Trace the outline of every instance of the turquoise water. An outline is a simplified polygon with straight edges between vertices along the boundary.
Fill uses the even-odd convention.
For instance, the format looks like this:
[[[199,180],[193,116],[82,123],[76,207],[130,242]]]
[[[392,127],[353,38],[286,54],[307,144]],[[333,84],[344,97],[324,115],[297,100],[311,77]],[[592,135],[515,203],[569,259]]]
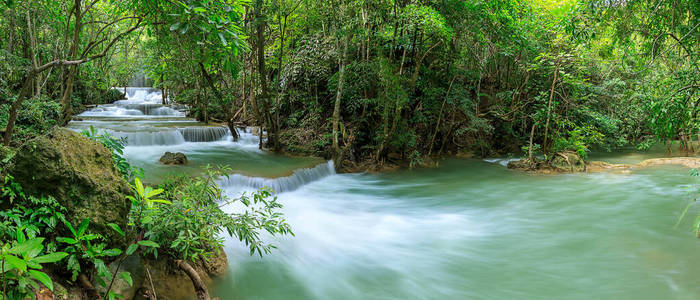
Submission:
[[[510,171],[500,165],[481,161],[448,160],[442,162],[440,168],[398,172],[378,175],[356,174],[332,175],[279,196],[296,236],[274,240],[280,249],[265,258],[249,257],[245,248],[232,240],[226,248],[231,264],[229,276],[218,281],[214,293],[223,299],[698,299],[700,295],[700,262],[695,257],[700,249],[700,242],[691,233],[689,220],[673,228],[694,182],[687,170],[679,167],[663,167],[625,173],[568,174],[536,176]]]
[[[130,162],[145,169],[148,178],[157,181],[173,170],[197,174],[206,164],[222,164],[231,167],[235,175],[221,184],[230,196],[235,197],[262,184],[275,186],[285,214],[295,233],[294,237],[264,238],[279,248],[266,257],[250,256],[247,248],[235,239],[227,240],[225,250],[230,262],[230,274],[216,280],[212,287],[212,294],[222,299],[339,299],[700,299],[700,242],[693,234],[691,217],[674,227],[697,182],[684,168],[675,166],[587,174],[533,175],[507,170],[503,160],[443,160],[439,168],[410,170],[381,174],[334,174],[331,166],[316,158],[298,158],[274,155],[257,149],[257,137],[244,130],[240,141],[233,142],[227,130],[217,126],[205,126],[185,117],[183,112],[158,106],[159,94],[137,88],[126,102],[93,110],[81,116],[85,119],[70,124],[76,130],[92,125],[127,139],[126,155]],[[591,159],[620,163],[633,163],[664,154],[627,151],[623,153],[593,153]],[[166,151],[186,153],[190,162],[185,166],[163,166],[156,161]],[[227,207],[231,212],[240,208]]]

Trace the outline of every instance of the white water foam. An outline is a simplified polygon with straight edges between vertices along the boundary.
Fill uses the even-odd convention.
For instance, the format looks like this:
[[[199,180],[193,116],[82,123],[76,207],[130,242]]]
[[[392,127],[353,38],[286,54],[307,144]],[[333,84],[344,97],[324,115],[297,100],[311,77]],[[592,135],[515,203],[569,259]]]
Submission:
[[[251,177],[238,174],[229,175],[228,177],[222,177],[219,181],[219,185],[225,188],[240,187],[257,188],[267,187],[278,193],[293,191],[304,185],[328,176],[335,174],[335,168],[332,160],[326,163],[320,164],[312,168],[305,168],[294,171],[292,175],[278,178]]]
[[[509,163],[513,161],[519,161],[522,159],[520,158],[491,158],[487,159],[484,159],[484,161],[491,163],[495,163],[499,164],[503,166],[507,166],[508,164]]]

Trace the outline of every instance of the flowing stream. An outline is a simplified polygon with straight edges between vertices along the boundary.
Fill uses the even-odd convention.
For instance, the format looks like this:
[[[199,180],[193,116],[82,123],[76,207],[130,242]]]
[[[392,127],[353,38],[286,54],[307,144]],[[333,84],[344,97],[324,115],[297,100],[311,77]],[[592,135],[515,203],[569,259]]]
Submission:
[[[257,137],[246,130],[238,142],[233,142],[227,128],[203,125],[184,117],[184,111],[160,105],[160,93],[142,88],[131,88],[128,100],[97,107],[80,115],[83,121],[73,121],[69,127],[79,130],[91,126],[127,138],[126,156],[132,163],[144,168],[148,178],[160,178],[170,171],[199,172],[205,164],[226,164],[236,173],[220,183],[232,197],[262,186],[276,189],[285,214],[295,233],[295,237],[265,238],[279,247],[266,257],[250,256],[247,248],[235,239],[229,239],[225,245],[231,268],[229,274],[214,283],[212,294],[223,299],[600,299],[700,299],[700,241],[691,234],[692,216],[674,227],[682,209],[688,202],[696,181],[684,168],[675,166],[659,167],[622,172],[555,175],[529,175],[508,170],[502,165],[505,160],[443,160],[438,168],[399,171],[385,174],[336,174],[331,163],[312,158],[294,158],[270,154],[257,149]],[[191,162],[186,166],[163,166],[156,162],[165,151],[183,151]],[[613,162],[635,163],[655,154],[620,153],[595,155],[597,159]]]

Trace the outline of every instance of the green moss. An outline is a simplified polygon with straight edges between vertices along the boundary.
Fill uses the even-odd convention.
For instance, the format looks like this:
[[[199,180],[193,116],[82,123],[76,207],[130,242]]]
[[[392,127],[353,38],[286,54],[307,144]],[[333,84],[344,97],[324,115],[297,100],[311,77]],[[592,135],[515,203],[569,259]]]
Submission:
[[[47,135],[36,138],[22,147],[14,157],[10,172],[23,187],[25,192],[36,195],[51,195],[68,210],[66,214],[70,222],[77,224],[85,218],[90,218],[93,232],[103,234],[112,244],[121,241],[121,237],[105,224],[114,223],[125,229],[130,205],[125,196],[131,192],[127,183],[114,168],[111,153],[102,145],[67,129],[56,128]]]

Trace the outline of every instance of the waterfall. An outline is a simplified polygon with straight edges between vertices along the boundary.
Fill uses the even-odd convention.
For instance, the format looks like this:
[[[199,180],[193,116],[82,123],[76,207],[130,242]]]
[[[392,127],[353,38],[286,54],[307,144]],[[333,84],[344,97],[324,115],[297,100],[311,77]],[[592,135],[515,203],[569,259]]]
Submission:
[[[174,145],[181,144],[186,142],[182,134],[176,130],[170,130],[166,131],[146,132],[113,132],[112,135],[119,138],[125,138],[128,146],[146,146],[169,145]]]
[[[87,117],[118,117],[141,116],[160,116],[185,117],[185,113],[186,107],[175,108],[162,105],[162,98],[161,91],[153,88],[145,88],[129,87],[126,91],[126,95],[127,99],[115,101],[111,104],[100,105],[79,115]]]
[[[221,140],[225,137],[229,135],[229,129],[225,127],[187,127],[178,129],[178,130],[183,137],[185,141],[192,142],[208,142]]]
[[[129,132],[113,131],[109,134],[119,138],[125,138],[128,146],[152,146],[175,145],[187,142],[212,142],[222,140],[229,136],[229,132],[228,128],[222,127],[187,127],[157,131],[149,131]]]
[[[277,193],[292,191],[297,189],[302,186],[325,177],[335,174],[334,164],[331,160],[326,163],[320,164],[314,167],[295,170],[292,175],[286,177],[274,178],[252,177],[237,174],[229,175],[228,178],[224,176],[219,181],[219,185],[223,187],[250,187],[258,189],[264,187],[268,187],[272,189]]]

